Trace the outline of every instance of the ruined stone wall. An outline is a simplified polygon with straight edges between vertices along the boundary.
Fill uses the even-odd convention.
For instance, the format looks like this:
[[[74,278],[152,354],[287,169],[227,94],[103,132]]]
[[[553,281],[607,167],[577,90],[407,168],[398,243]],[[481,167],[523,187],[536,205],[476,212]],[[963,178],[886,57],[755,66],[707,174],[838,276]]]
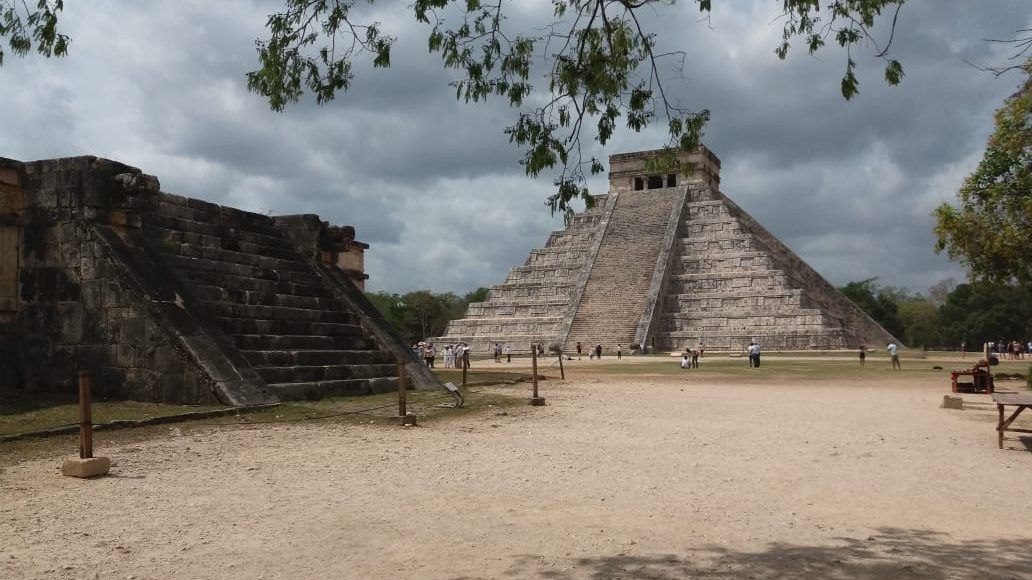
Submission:
[[[110,247],[98,236],[97,223],[122,230],[140,226],[139,211],[151,204],[158,191],[157,180],[125,165],[91,157],[25,163],[4,160],[2,164],[8,175],[16,174],[23,204],[8,214],[20,231],[17,259],[18,294],[11,317],[0,328],[5,341],[1,389],[8,391],[73,393],[78,370],[92,371],[95,395],[100,398],[122,398],[176,402],[214,402],[214,396],[197,368],[184,359],[168,336],[130,293],[110,254]],[[4,263],[5,272],[10,272],[10,255]]]
[[[354,240],[354,228],[330,226],[313,215],[273,218],[159,191],[157,179],[122,164],[92,156],[25,163],[0,159],[0,266],[0,383],[0,392],[73,392],[78,370],[92,371],[95,396],[176,403],[262,404],[290,399],[396,390],[399,363],[409,364],[411,383],[419,389],[440,386],[362,295],[361,254],[367,246]]]

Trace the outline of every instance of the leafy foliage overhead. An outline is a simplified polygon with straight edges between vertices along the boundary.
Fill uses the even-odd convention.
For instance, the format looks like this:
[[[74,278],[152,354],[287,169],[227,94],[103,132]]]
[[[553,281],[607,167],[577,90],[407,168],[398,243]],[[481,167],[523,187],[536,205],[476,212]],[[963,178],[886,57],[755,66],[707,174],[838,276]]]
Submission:
[[[6,39],[10,49],[16,56],[24,56],[32,50],[34,44],[37,52],[45,57],[66,56],[70,39],[57,31],[58,15],[63,9],[63,0],[37,0],[34,7],[24,0],[0,0],[0,39]],[[0,43],[0,65],[3,64],[5,54],[3,45]]]
[[[586,174],[603,172],[601,160],[582,154],[582,135],[586,129],[593,140],[604,146],[621,125],[635,132],[657,123],[667,132],[668,162],[677,149],[690,151],[699,147],[709,110],[683,106],[668,94],[659,63],[669,59],[677,70],[684,66],[686,53],[662,47],[648,23],[676,7],[677,0],[552,0],[552,16],[539,27],[516,29],[507,23],[506,10],[523,10],[516,0],[413,0],[409,7],[415,20],[429,26],[427,49],[440,55],[444,67],[459,73],[453,84],[458,99],[471,103],[499,97],[519,112],[505,132],[523,151],[522,163],[528,175],[537,176],[544,170],[560,166],[556,192],[547,201],[553,211],[571,212],[570,201],[580,197],[590,206],[593,200],[584,186]],[[374,68],[389,68],[394,38],[377,22],[362,21],[361,6],[375,4],[377,0],[283,0],[282,9],[267,18],[268,38],[256,40],[259,68],[246,75],[249,89],[266,97],[272,109],[281,110],[309,91],[321,104],[350,89],[358,59],[369,57]],[[905,0],[773,0],[782,4],[782,38],[774,53],[784,59],[796,41],[813,55],[830,42],[846,50],[845,70],[841,83],[841,94],[848,100],[859,92],[855,56],[857,46],[874,46],[874,56],[885,61],[885,81],[896,85],[904,75],[901,64],[887,56],[899,11]],[[26,55],[33,47],[44,56],[64,56],[70,39],[56,29],[64,0],[0,0],[0,35],[17,55]],[[878,19],[891,14],[891,28],[883,46],[870,34]],[[709,15],[713,0],[683,0],[682,5],[694,3],[702,15]],[[542,86],[534,86],[533,78],[544,78]]]
[[[540,29],[512,30],[504,14],[514,3],[503,0],[414,0],[411,6],[415,20],[429,25],[428,50],[440,54],[444,67],[460,73],[453,83],[459,100],[476,102],[497,96],[519,111],[515,122],[504,129],[510,140],[522,148],[525,172],[532,177],[558,165],[557,190],[547,201],[553,211],[571,212],[569,204],[575,197],[593,203],[584,185],[586,174],[605,170],[600,160],[582,155],[582,132],[588,126],[596,142],[605,146],[621,124],[637,132],[656,122],[666,127],[668,150],[694,150],[699,146],[709,111],[682,107],[668,96],[658,62],[670,58],[678,68],[684,65],[685,53],[662,50],[642,16],[674,9],[675,0],[552,0],[554,18]],[[268,18],[269,39],[257,41],[260,68],[248,74],[248,88],[267,97],[272,108],[280,110],[309,91],[323,104],[349,88],[354,76],[354,59],[363,53],[371,57],[373,67],[389,67],[394,38],[384,33],[379,23],[360,23],[353,18],[355,6],[376,0],[285,0],[284,9]],[[785,59],[794,41],[799,40],[812,55],[830,41],[846,49],[847,57],[840,90],[847,100],[859,92],[853,49],[862,43],[875,46],[875,57],[886,60],[885,81],[895,85],[903,76],[902,65],[887,56],[892,34],[881,48],[869,32],[883,11],[892,12],[892,30],[904,0],[783,0],[783,36],[775,54]],[[531,79],[541,72],[548,92],[540,97]],[[702,14],[709,14],[713,0],[693,0]]]
[[[1026,285],[1032,282],[1032,163],[1032,59],[1027,59],[1024,69],[1026,78],[1020,91],[1008,99],[995,115],[995,128],[978,168],[966,180],[959,193],[960,208],[945,204],[936,209],[937,251],[947,250],[949,256],[969,267],[974,279],[992,282],[1015,280]]]

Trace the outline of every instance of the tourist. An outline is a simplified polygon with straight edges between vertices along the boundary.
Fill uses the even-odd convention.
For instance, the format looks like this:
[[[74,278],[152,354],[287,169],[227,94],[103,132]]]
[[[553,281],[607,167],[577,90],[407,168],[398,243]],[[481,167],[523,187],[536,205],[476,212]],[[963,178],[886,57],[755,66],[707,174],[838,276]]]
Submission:
[[[700,340],[698,344],[696,349],[698,353],[699,358],[703,355],[704,349],[703,342]]]
[[[600,360],[602,355],[602,348],[601,344],[597,344],[595,348],[595,355],[597,360]]]
[[[898,354],[898,346],[894,342],[890,342],[887,346],[887,350],[890,356],[891,360],[892,368],[895,370],[901,370],[901,367]]]
[[[688,369],[692,368],[692,364],[689,358],[688,352],[684,353],[680,364],[680,368],[684,369]]]
[[[867,349],[866,345],[862,344],[859,347],[859,358],[861,367],[864,367],[867,353]]]
[[[500,359],[502,352],[502,348],[500,343],[495,343],[493,350],[494,362],[500,363]]]
[[[760,365],[760,348],[759,344],[754,341],[748,345],[747,351],[749,358],[749,366],[752,368],[758,368]]]
[[[691,360],[692,368],[699,368],[699,359],[700,351],[693,349],[691,352]]]
[[[454,355],[452,345],[446,345],[446,346],[443,352],[444,364],[444,369],[449,369],[454,368]]]
[[[578,360],[581,360],[582,350],[582,344],[579,340],[576,344],[576,351],[578,356]]]
[[[617,348],[617,354],[618,360],[622,360],[622,344],[618,343]]]
[[[428,368],[432,369],[434,368],[436,353],[436,349],[433,343],[429,342],[426,346],[424,352],[424,359],[426,362]]]
[[[471,367],[470,361],[470,347],[463,341],[459,349],[461,354],[461,368],[468,369]]]
[[[504,348],[504,353],[506,357],[506,361],[507,363],[511,363],[512,350],[510,345],[506,344]]]

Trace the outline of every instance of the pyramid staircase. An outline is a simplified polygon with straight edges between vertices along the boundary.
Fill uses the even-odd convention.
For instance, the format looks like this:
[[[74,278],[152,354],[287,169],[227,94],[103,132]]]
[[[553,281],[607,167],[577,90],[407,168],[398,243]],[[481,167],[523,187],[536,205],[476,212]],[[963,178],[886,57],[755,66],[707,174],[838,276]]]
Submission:
[[[594,207],[573,217],[563,230],[552,232],[544,248],[532,250],[525,264],[511,269],[504,283],[491,286],[487,300],[470,304],[464,317],[450,322],[442,336],[433,340],[441,344],[465,342],[476,352],[490,352],[496,343],[509,346],[515,352],[528,352],[532,343],[543,343],[547,346],[557,341],[564,324],[569,327],[569,304],[575,300],[578,286],[582,286],[583,264],[592,260],[601,239],[600,225],[607,214],[612,198],[598,195]]]
[[[599,251],[590,272],[568,334],[564,341],[566,345],[581,343],[589,347],[601,343],[606,352],[614,350],[618,344],[627,347],[633,342],[645,305],[672,214],[683,199],[684,187],[675,187],[633,192],[617,195]]]
[[[162,194],[157,211],[145,225],[148,240],[180,284],[181,298],[195,314],[213,321],[264,381],[266,390],[281,400],[375,393],[397,389],[396,359],[367,334],[353,313],[349,312],[311,261],[302,256],[274,225],[273,218],[174,195]]]

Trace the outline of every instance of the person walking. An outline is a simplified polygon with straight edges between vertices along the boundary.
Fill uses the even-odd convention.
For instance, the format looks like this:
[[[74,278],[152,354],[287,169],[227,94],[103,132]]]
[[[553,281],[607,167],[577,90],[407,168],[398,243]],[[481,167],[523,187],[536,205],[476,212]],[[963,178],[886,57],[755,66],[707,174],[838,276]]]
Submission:
[[[901,370],[901,366],[898,354],[898,346],[894,343],[889,343],[887,346],[887,350],[890,356],[892,368],[895,370]]]
[[[595,352],[596,360],[601,360],[602,352],[602,348],[601,344],[597,344],[595,348]]]
[[[859,347],[859,354],[860,366],[863,367],[865,366],[866,357],[867,353],[867,349],[866,345],[862,344]]]
[[[576,344],[576,350],[578,358],[578,360],[581,360],[582,350],[582,344],[579,340]]]
[[[506,357],[506,362],[511,364],[511,360],[512,350],[510,345],[506,344],[504,348],[504,353]]]
[[[754,365],[753,347],[755,343],[751,341],[747,346],[746,351],[748,358],[748,364],[751,369]]]
[[[699,368],[699,351],[694,349],[691,352],[691,362],[692,368]]]
[[[617,348],[617,354],[618,360],[622,360],[622,344],[618,343]]]

